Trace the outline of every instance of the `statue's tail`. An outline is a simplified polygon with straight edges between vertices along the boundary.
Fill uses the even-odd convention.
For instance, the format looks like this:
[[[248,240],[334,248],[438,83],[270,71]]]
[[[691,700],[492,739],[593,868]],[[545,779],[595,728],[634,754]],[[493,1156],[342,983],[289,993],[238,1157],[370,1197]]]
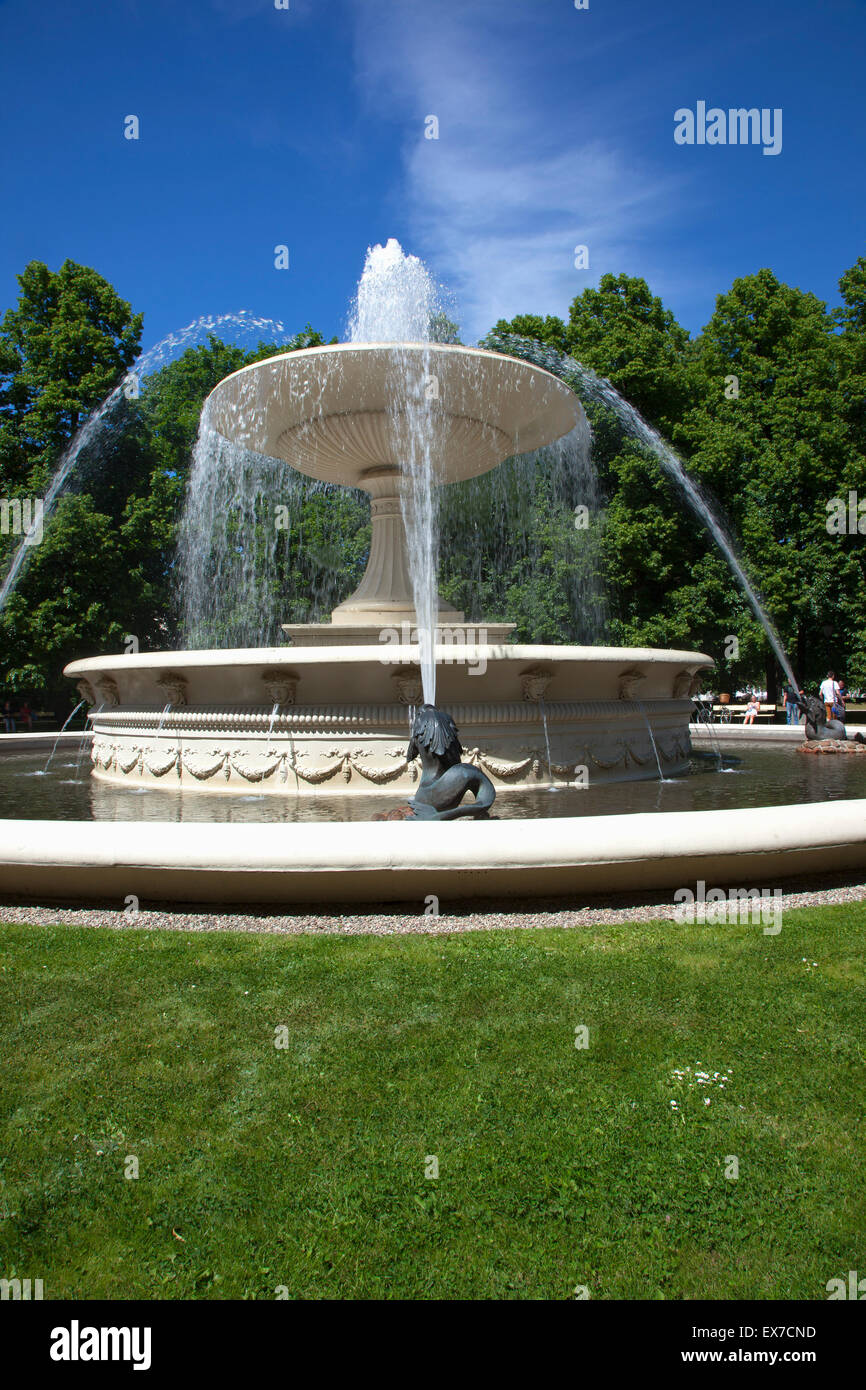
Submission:
[[[495,788],[490,780],[485,775],[477,791],[474,806],[470,808],[478,814],[486,815],[493,805],[496,794]]]
[[[490,780],[483,772],[477,771],[477,778],[474,786],[470,786],[475,798],[472,802],[464,803],[441,814],[441,819],[446,820],[468,817],[481,819],[486,818],[494,802],[496,794],[495,788]]]

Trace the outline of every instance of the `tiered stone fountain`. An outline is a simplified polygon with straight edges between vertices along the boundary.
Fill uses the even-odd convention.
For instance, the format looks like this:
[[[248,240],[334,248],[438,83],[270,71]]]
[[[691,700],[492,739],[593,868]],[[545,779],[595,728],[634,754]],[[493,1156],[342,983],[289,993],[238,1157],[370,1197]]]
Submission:
[[[148,653],[73,661],[66,670],[92,708],[94,776],[130,786],[172,786],[191,791],[259,791],[277,795],[382,792],[412,793],[419,767],[406,759],[410,712],[423,699],[416,615],[403,520],[412,424],[401,374],[426,384],[432,404],[425,416],[437,486],[480,475],[514,454],[535,450],[570,433],[584,418],[577,396],[557,378],[538,366],[496,353],[449,345],[363,343],[295,351],[247,367],[221,381],[204,406],[208,425],[230,440],[326,482],[364,489],[371,495],[372,536],[367,570],[355,593],[333,611],[331,623],[286,625],[287,647]],[[647,777],[683,771],[688,766],[690,698],[711,658],[697,652],[509,644],[513,624],[465,624],[464,615],[440,603],[435,645],[437,704],[454,716],[468,760],[481,767],[496,785],[513,789]]]
[[[175,819],[151,820],[147,796],[131,799],[138,819],[3,821],[0,892],[27,897],[129,902],[298,903],[398,902],[420,913],[431,899],[605,894],[689,885],[776,884],[792,874],[861,871],[866,861],[865,801],[692,812],[658,812],[537,818],[511,814],[487,821],[396,820],[386,825],[366,817],[362,796],[390,790],[406,801],[418,790],[419,766],[407,757],[411,714],[422,699],[455,719],[466,759],[487,776],[461,775],[489,807],[492,783],[520,794],[545,785],[656,777],[686,770],[690,698],[710,658],[696,652],[512,644],[510,623],[472,625],[437,600],[436,489],[494,468],[510,455],[562,440],[561,458],[584,415],[577,397],[551,371],[546,348],[510,355],[426,342],[433,324],[445,329],[435,286],[422,263],[391,242],[370,251],[359,287],[349,345],[289,353],[251,366],[220,383],[206,404],[192,473],[184,533],[185,609],[193,647],[208,628],[211,588],[216,629],[232,608],[245,641],[274,576],[273,551],[245,532],[238,560],[236,525],[260,527],[267,486],[268,458],[327,482],[366,489],[372,498],[372,539],[366,575],[326,623],[286,626],[286,647],[155,652],[76,661],[66,669],[92,707],[94,777],[120,786],[306,798],[306,805],[252,819],[242,812],[221,825],[175,805]],[[610,387],[571,359],[558,362],[582,391],[613,406],[632,432],[652,449],[717,538],[787,671],[786,658],[734,554],[675,455]],[[325,808],[314,797],[335,792],[359,797],[353,816],[335,797]],[[252,466],[243,446],[264,455]]]

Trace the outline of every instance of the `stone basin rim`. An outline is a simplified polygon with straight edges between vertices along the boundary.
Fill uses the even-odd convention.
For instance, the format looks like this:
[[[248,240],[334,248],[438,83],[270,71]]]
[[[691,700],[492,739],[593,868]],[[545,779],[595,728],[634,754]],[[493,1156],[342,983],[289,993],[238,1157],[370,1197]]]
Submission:
[[[678,887],[704,879],[709,886],[776,885],[780,879],[866,866],[866,798],[819,804],[551,819],[442,824],[394,822],[297,823],[288,836],[284,825],[147,822],[137,823],[5,820],[0,857],[0,894],[33,900],[121,901],[131,891],[147,902],[278,904],[423,901],[425,893],[443,894],[453,903],[470,898],[508,896],[528,898],[579,892],[591,894]]]
[[[455,344],[393,343],[333,344],[281,353],[238,369],[217,384],[204,402],[202,418],[216,433],[267,458],[282,460],[306,475],[339,486],[368,488],[370,469],[392,464],[395,479],[402,471],[405,442],[397,425],[406,413],[395,409],[394,386],[389,373],[414,360],[441,378],[442,396],[436,398],[445,430],[436,453],[436,482],[447,484],[484,473],[513,454],[531,452],[566,436],[586,419],[579,396],[555,374],[526,360],[486,349]],[[504,396],[494,394],[493,387],[508,388]]]
[[[369,645],[220,649],[143,652],[127,656],[121,654],[79,658],[64,667],[64,675],[73,678],[96,672],[143,670],[181,667],[202,668],[311,665],[338,665],[371,663],[378,665],[418,664],[420,653],[418,644],[390,645],[376,643]],[[461,658],[480,655],[496,662],[537,662],[610,665],[643,663],[655,666],[664,664],[709,668],[714,664],[712,658],[701,652],[667,649],[507,644],[456,643],[437,647],[437,664],[453,664]],[[461,624],[465,627],[483,628],[483,624]],[[387,664],[381,659],[387,654]]]
[[[205,404],[228,383],[237,381],[247,375],[289,362],[296,363],[334,356],[365,356],[383,352],[429,354],[471,357],[481,360],[504,362],[517,371],[524,369],[527,379],[538,377],[547,379],[558,391],[576,394],[555,373],[538,364],[494,350],[458,344],[428,343],[412,341],[354,343],[343,342],[287,351],[247,364],[222,378],[206,399]],[[579,399],[575,394],[575,402],[578,416],[583,412]]]

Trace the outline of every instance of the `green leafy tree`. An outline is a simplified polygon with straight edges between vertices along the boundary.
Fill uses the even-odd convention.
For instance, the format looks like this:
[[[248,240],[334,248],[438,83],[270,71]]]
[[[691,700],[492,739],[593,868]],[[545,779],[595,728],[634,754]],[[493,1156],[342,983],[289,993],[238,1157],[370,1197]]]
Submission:
[[[497,321],[494,332],[512,334],[533,339],[539,342],[545,343],[564,353],[570,351],[566,326],[561,318],[554,316],[542,316],[527,314],[515,316],[511,321],[503,320]]]
[[[75,658],[119,649],[130,632],[144,649],[169,647],[178,641],[174,543],[203,400],[223,377],[253,361],[292,349],[321,345],[323,338],[308,326],[285,345],[261,344],[249,353],[213,338],[143,380],[139,398],[120,396],[80,454],[41,543],[28,553],[29,564],[0,619],[0,680],[13,690],[41,691],[48,702],[68,707],[70,688],[61,675],[63,665]],[[34,492],[41,487],[84,416],[115,387],[134,358],[141,322],[95,272],[66,263],[56,279],[44,267],[30,266],[21,278],[25,291],[17,309],[6,314],[0,345],[4,370],[2,404],[3,456]],[[54,372],[63,377],[65,408],[52,383]],[[19,541],[4,537],[7,565]],[[92,322],[75,307],[76,288]],[[64,367],[61,345],[71,346]],[[89,355],[90,367],[75,380]]]
[[[121,538],[109,517],[96,510],[90,497],[79,495],[60,499],[54,524],[47,529],[42,543],[34,549],[25,584],[12,592],[2,618],[4,681],[14,690],[40,690],[66,704],[71,690],[59,675],[67,661],[121,647],[137,597]]]
[[[626,644],[674,644],[702,648],[707,639],[689,619],[690,608],[685,599],[675,606],[674,594],[688,592],[698,566],[705,560],[710,544],[703,530],[690,523],[681,496],[662,471],[654,455],[629,439],[612,409],[584,401],[593,429],[593,456],[601,484],[602,505],[592,553],[610,599],[609,629],[595,636]],[[567,326],[561,319],[524,315],[497,324],[497,331],[534,337],[607,377],[651,422],[672,434],[696,394],[699,379],[688,335],[643,280],[605,275],[597,290],[587,290],[573,301]],[[549,577],[537,569],[527,583],[541,588]]]
[[[40,262],[31,262],[19,278],[21,292],[17,306],[7,311],[0,325],[0,487],[7,496],[42,496],[61,455],[89,414],[112,392],[136,358],[143,320],[95,270],[66,260],[56,273]],[[74,650],[74,595],[78,585],[78,630],[83,643],[103,629],[108,608],[118,601],[118,577],[113,568],[117,552],[112,520],[83,498],[80,507],[62,507],[58,525],[48,528],[41,544],[28,551],[29,567],[0,620],[0,676],[14,688],[44,689],[59,682],[56,666],[61,653]],[[18,544],[18,537],[2,537],[0,563],[5,573]]]
[[[440,311],[431,316],[429,327],[429,341],[444,344],[460,344],[459,325],[449,319],[445,313]]]
[[[551,321],[525,315],[497,327],[547,341],[607,377],[677,448],[733,540],[802,678],[814,682],[829,662],[843,668],[852,684],[864,683],[864,557],[859,535],[828,536],[827,503],[864,486],[864,427],[866,419],[866,263],[861,259],[841,278],[842,307],[832,316],[816,297],[780,283],[768,269],[734,283],[700,336],[692,341],[642,279],[609,276],[574,300],[563,336]],[[611,600],[611,637],[627,643],[675,644],[707,650],[718,659],[718,678],[728,685],[761,680],[774,690],[778,673],[763,631],[714,545],[652,454],[627,438],[613,412],[590,403],[594,456],[608,507],[603,539],[604,574]]]
[[[815,683],[826,664],[849,665],[848,679],[860,683],[866,675],[862,637],[858,636],[866,599],[862,545],[857,536],[827,534],[828,504],[863,483],[864,471],[851,410],[844,407],[844,355],[832,316],[815,296],[784,284],[768,269],[735,281],[730,291],[720,297],[704,334],[700,365],[705,384],[699,404],[689,413],[682,432],[691,444],[690,470],[712,488],[736,537],[800,678]],[[768,663],[767,680],[773,685],[773,664]]]
[[[604,517],[596,512],[586,528],[575,526],[575,506],[586,502],[581,469],[570,470],[568,460],[554,451],[543,450],[533,458],[513,458],[488,474],[443,488],[441,496],[440,593],[473,622],[484,620],[514,622],[516,641],[592,643],[606,636],[607,611],[599,581]]]
[[[21,292],[17,307],[7,311],[0,325],[0,481],[4,489],[43,486],[64,447],[69,443],[85,418],[113,389],[137,357],[143,317],[132,313],[131,308],[95,270],[66,260],[56,273],[40,262],[32,261],[18,278]]]
[[[841,331],[839,342],[841,358],[841,385],[842,409],[860,455],[866,454],[866,258],[861,258],[840,278],[839,287],[843,302],[841,307],[835,311],[834,318]]]
[[[696,383],[689,346],[689,336],[658,297],[652,295],[644,279],[607,273],[601,280],[598,289],[588,288],[571,303],[564,350],[605,377],[655,426],[670,439],[695,395]]]

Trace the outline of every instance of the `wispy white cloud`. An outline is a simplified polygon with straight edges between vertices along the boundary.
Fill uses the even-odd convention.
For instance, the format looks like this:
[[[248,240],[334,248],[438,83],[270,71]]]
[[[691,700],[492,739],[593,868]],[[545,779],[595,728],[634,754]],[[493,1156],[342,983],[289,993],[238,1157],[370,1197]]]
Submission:
[[[681,184],[652,170],[636,154],[635,89],[617,78],[613,54],[617,46],[635,42],[635,35],[607,27],[599,41],[575,29],[573,52],[558,53],[551,46],[551,32],[537,22],[537,4],[503,6],[494,0],[445,0],[432,6],[424,0],[355,0],[357,81],[371,118],[399,122],[405,129],[403,149],[405,219],[413,245],[456,292],[465,338],[480,336],[499,318],[521,312],[564,313],[572,298],[605,271],[646,267],[645,238],[676,213]],[[424,139],[424,119],[431,114],[439,119],[439,140]],[[590,269],[574,268],[574,247],[589,246]],[[602,65],[606,74],[603,86],[595,80]],[[572,21],[578,27],[586,18],[576,11]]]

